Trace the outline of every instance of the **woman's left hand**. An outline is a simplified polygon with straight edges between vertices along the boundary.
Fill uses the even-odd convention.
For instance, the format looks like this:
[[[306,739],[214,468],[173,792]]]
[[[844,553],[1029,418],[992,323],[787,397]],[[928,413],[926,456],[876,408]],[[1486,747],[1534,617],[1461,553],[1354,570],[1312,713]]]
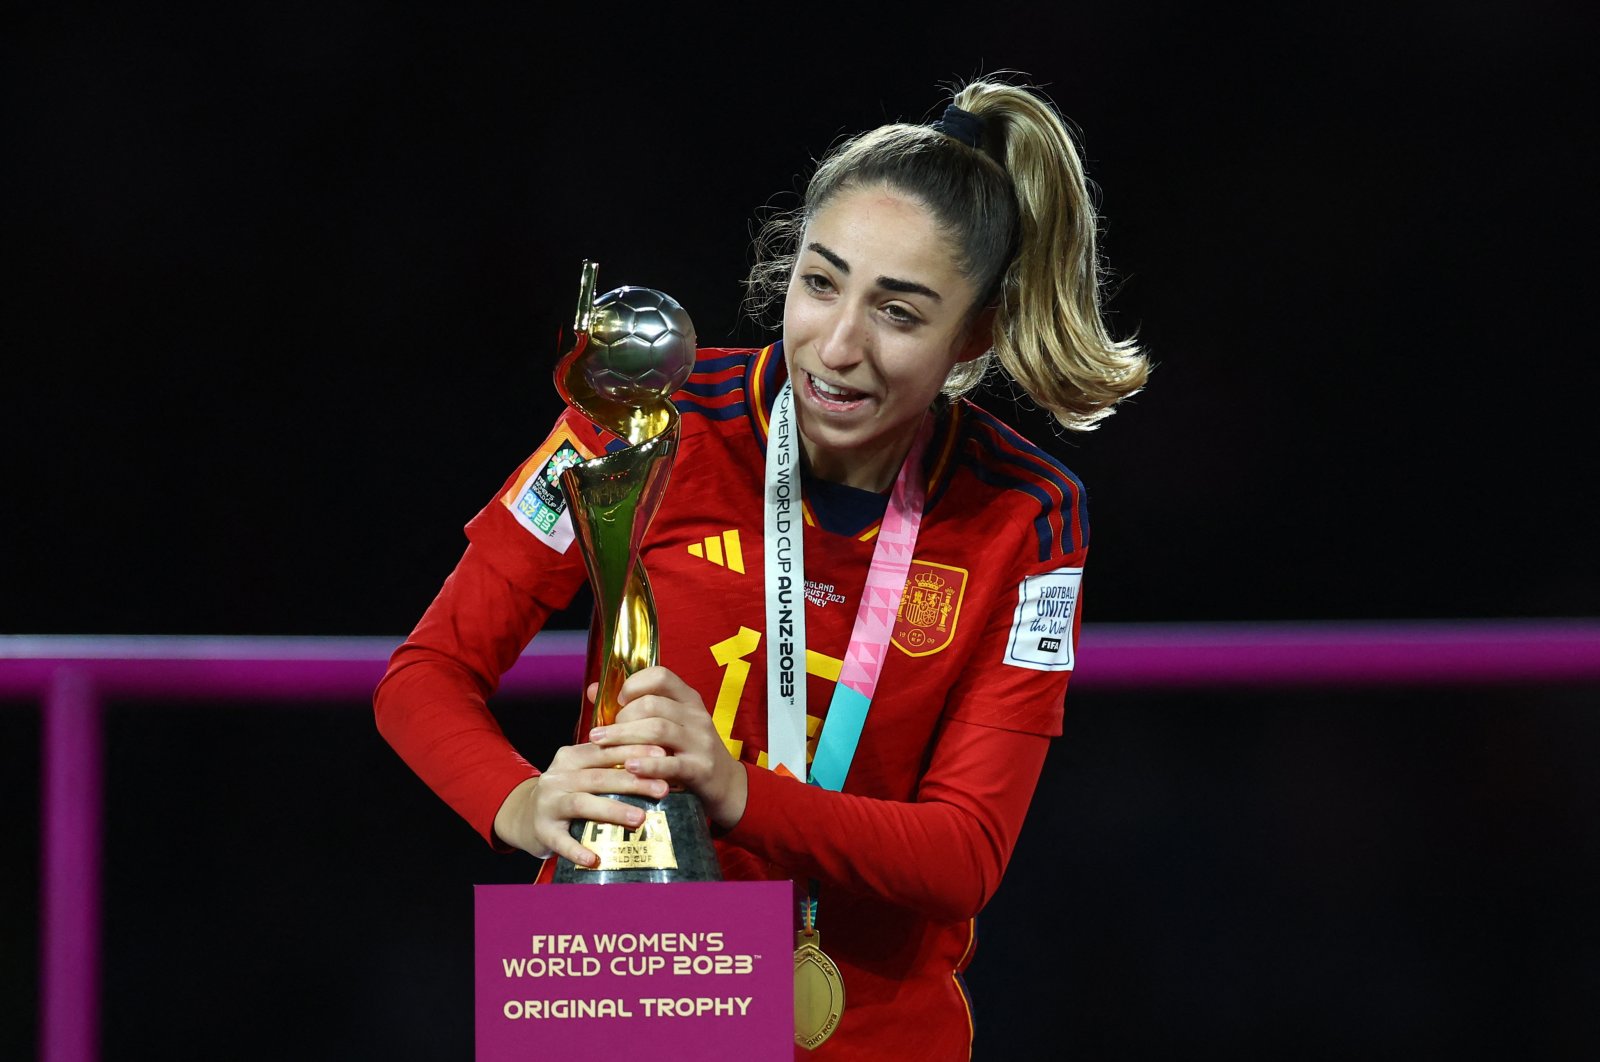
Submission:
[[[621,708],[610,726],[592,729],[588,736],[592,743],[604,747],[627,745],[658,745],[667,750],[667,755],[625,760],[624,767],[637,777],[657,779],[689,789],[702,800],[712,824],[728,830],[743,816],[747,798],[747,779],[744,767],[729,754],[699,694],[669,669],[657,666],[639,671],[625,680],[616,698]],[[591,701],[597,692],[593,683],[588,690]]]

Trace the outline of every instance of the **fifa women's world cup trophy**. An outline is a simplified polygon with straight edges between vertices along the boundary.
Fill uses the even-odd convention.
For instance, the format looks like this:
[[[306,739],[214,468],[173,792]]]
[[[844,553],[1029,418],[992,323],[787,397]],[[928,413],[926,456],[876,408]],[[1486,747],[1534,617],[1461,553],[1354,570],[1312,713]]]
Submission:
[[[649,288],[621,287],[595,299],[596,263],[584,262],[572,347],[555,368],[556,388],[567,405],[624,442],[622,449],[566,468],[560,476],[595,600],[584,683],[599,682],[590,726],[611,724],[618,710],[616,695],[627,675],[658,663],[659,639],[654,602],[639,553],[646,532],[663,499],[678,438],[679,414],[668,397],[683,385],[693,369],[697,341],[690,317],[673,298]],[[657,801],[627,793],[610,795],[645,811],[645,823],[634,830],[607,823],[575,821],[572,835],[600,857],[597,867],[587,868],[559,858],[554,881],[576,883],[716,881],[722,878],[703,807],[695,794],[676,789]]]

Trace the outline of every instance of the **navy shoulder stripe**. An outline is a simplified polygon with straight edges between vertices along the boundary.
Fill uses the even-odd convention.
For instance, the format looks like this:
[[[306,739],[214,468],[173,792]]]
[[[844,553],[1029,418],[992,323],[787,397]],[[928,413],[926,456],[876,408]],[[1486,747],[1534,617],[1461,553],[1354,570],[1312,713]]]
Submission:
[[[673,400],[681,414],[698,416],[704,419],[714,421],[722,421],[736,419],[745,415],[746,409],[745,403],[741,401],[718,407],[708,406],[693,402],[682,397]]]
[[[694,376],[721,372],[747,363],[754,352],[747,350],[727,350],[720,348],[703,348],[698,353],[694,369]]]
[[[675,393],[673,400],[681,414],[692,414],[714,421],[731,420],[745,415],[747,400],[744,395],[746,373],[742,371],[748,364],[753,352],[748,350],[727,350],[716,348],[703,348],[699,353],[694,372],[682,389]]]
[[[719,380],[706,377],[692,377],[678,393],[680,395],[690,395],[705,398],[717,397],[744,389],[744,379],[742,375]]]
[[[1038,503],[1039,512],[1034,521],[1039,544],[1039,559],[1044,562],[1054,553],[1071,554],[1089,544],[1089,523],[1085,490],[1080,480],[1058,460],[988,412],[969,404],[967,439],[955,459],[984,483],[1024,494]]]

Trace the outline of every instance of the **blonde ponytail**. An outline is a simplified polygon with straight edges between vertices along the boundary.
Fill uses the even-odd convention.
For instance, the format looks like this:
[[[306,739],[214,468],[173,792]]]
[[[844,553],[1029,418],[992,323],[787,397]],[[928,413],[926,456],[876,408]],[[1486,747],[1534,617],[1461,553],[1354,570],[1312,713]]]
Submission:
[[[1001,162],[1011,182],[1018,209],[1019,245],[1001,280],[993,333],[993,352],[1003,369],[1037,402],[1068,428],[1088,431],[1113,412],[1115,403],[1143,387],[1150,367],[1133,340],[1112,340],[1101,312],[1101,280],[1096,235],[1097,216],[1079,153],[1063,120],[1049,104],[1032,90],[982,79],[967,85],[954,96],[957,107],[983,117],[1001,145]]]

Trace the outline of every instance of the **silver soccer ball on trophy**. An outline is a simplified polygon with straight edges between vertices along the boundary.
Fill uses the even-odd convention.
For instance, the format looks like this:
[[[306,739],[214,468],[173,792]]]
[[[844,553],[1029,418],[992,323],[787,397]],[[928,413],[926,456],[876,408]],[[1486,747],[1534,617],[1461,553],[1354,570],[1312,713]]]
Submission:
[[[589,342],[582,361],[585,379],[596,392],[611,400],[629,404],[646,398],[665,398],[683,386],[694,368],[697,335],[689,315],[675,299],[655,289],[626,286],[612,290],[595,300],[589,328]]]

